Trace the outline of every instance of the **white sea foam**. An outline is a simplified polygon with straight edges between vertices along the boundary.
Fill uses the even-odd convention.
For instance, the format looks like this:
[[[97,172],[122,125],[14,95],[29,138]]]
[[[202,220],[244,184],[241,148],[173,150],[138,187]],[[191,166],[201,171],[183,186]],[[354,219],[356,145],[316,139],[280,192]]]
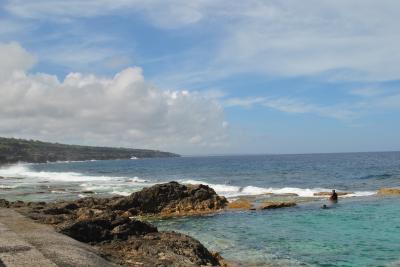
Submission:
[[[85,191],[104,192],[121,195],[128,195],[134,191],[136,191],[145,186],[155,185],[154,182],[148,181],[135,176],[131,177],[99,176],[87,175],[77,172],[60,172],[38,171],[34,171],[31,164],[18,164],[0,168],[0,176],[9,177],[23,178],[35,181],[64,182],[81,182],[80,185]],[[240,186],[225,184],[215,184],[197,180],[180,180],[179,182],[187,184],[205,184],[213,188],[219,194],[229,198],[233,198],[241,196],[252,195],[275,194],[296,194],[301,197],[315,197],[314,193],[331,191],[331,189],[325,188],[308,188],[286,187],[279,188],[267,187],[259,187],[250,185],[246,186]],[[352,197],[369,196],[377,193],[374,191],[357,191],[342,197]],[[6,189],[10,187],[4,184],[1,188]]]
[[[0,176],[10,177],[27,178],[33,179],[54,181],[69,182],[74,182],[97,181],[109,181],[122,180],[125,182],[129,182],[136,183],[134,182],[143,183],[147,181],[136,177],[127,177],[105,176],[98,176],[86,175],[81,173],[75,172],[57,172],[39,171],[35,171],[31,169],[29,165],[25,164],[16,164],[4,168],[0,168]]]
[[[0,189],[13,189],[18,187],[18,185],[0,185]]]
[[[355,197],[370,196],[374,195],[378,192],[376,191],[356,191],[352,194],[349,194],[341,197]]]
[[[114,194],[124,196],[128,196],[133,192],[120,191],[114,190],[116,191],[112,191],[111,194]]]
[[[54,161],[47,161],[46,164],[50,164],[67,163],[72,163],[89,162],[94,162],[98,160],[92,159],[90,160],[68,160],[62,161],[64,160]],[[26,164],[33,164],[31,163],[23,163]]]
[[[52,190],[51,193],[56,194],[67,194],[68,192],[57,190]]]
[[[242,196],[247,196],[269,194],[296,194],[301,197],[319,197],[314,195],[314,193],[323,192],[329,192],[333,189],[321,188],[298,188],[294,187],[272,188],[267,188],[252,186],[246,186],[242,187],[230,185],[220,184],[214,184],[196,180],[181,180],[180,182],[187,184],[204,184],[209,186],[214,189],[217,193],[226,197],[231,198]],[[351,194],[345,195],[341,197],[350,197],[369,196],[377,193],[374,191],[358,191]]]

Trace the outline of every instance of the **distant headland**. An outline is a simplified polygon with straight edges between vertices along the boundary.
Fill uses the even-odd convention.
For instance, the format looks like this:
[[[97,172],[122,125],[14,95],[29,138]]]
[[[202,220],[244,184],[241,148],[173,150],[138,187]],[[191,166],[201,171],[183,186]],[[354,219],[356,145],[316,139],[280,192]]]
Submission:
[[[42,142],[42,141],[0,137],[0,164],[21,162],[36,163],[41,163],[61,161],[74,161],[97,160],[129,159],[144,158],[169,157],[179,157],[180,155],[172,153],[155,150],[125,148],[105,147],[101,147],[74,145],[69,145],[56,143]]]

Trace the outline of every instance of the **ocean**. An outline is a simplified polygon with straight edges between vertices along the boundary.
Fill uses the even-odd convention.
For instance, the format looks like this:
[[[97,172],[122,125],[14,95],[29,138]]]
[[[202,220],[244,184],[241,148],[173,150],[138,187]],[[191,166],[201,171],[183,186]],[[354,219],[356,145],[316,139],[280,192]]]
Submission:
[[[400,152],[385,152],[383,153],[355,153],[284,155],[217,156],[101,161],[67,162],[40,164],[16,164],[0,168],[0,198],[11,200],[36,201],[53,201],[59,199],[72,199],[87,196],[127,195],[144,187],[157,183],[172,181],[208,184],[220,194],[232,200],[244,196],[257,196],[271,193],[278,194],[293,193],[308,200],[292,208],[258,211],[229,211],[207,216],[178,218],[153,221],[162,230],[173,230],[188,234],[198,239],[211,250],[218,251],[228,260],[247,266],[400,266],[400,198],[392,197],[379,197],[375,195],[380,187],[400,187]],[[320,208],[327,200],[314,197],[314,193],[333,190],[353,192],[340,200],[337,206],[326,210]]]

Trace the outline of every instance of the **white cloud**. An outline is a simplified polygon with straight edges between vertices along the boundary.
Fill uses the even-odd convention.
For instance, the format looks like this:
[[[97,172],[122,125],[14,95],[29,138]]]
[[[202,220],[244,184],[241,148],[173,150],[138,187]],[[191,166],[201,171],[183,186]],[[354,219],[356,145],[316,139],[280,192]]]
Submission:
[[[358,112],[352,109],[347,105],[340,105],[328,106],[318,105],[301,101],[297,99],[285,98],[278,98],[276,99],[268,99],[262,104],[266,107],[274,109],[285,113],[304,114],[308,113],[315,114],[319,116],[332,118],[340,120],[352,120],[358,116]]]
[[[150,1],[130,0],[71,0],[67,1],[57,0],[38,0],[34,2],[30,2],[18,0],[9,0],[6,6],[7,10],[15,15],[27,18],[58,20],[67,20],[79,17],[91,17],[118,13],[127,14],[137,12],[144,14],[156,25],[165,28],[173,28],[191,24],[198,22],[207,14],[207,10],[223,1],[199,0],[193,1],[171,0],[167,1],[157,0]]]
[[[367,87],[365,88],[360,88],[352,90],[350,93],[357,96],[366,97],[371,97],[383,94],[384,93],[385,93],[383,89],[376,88],[372,87]]]
[[[362,104],[365,109],[377,109],[381,111],[390,110],[400,110],[400,93],[396,92],[388,95],[384,95],[376,97],[376,96],[370,98],[363,102]]]
[[[251,0],[247,1],[211,0],[165,0],[142,1],[134,0],[40,0],[34,1],[8,0],[5,7],[10,13],[20,17],[59,20],[72,20],[77,17],[91,17],[105,15],[142,15],[152,24],[165,29],[185,27],[197,24],[219,34],[213,35],[215,47],[205,49],[208,54],[207,65],[195,66],[187,72],[194,73],[207,69],[202,78],[210,80],[213,73],[219,79],[223,74],[228,76],[234,73],[257,72],[271,76],[327,75],[329,79],[375,81],[400,79],[400,54],[398,50],[400,43],[400,18],[398,14],[400,2],[396,0],[360,0],[350,1],[342,0],[330,1],[308,0],[299,1],[287,0]]]
[[[262,97],[251,97],[249,98],[230,98],[224,101],[224,106],[229,107],[239,106],[240,107],[251,107],[256,104],[262,103],[266,101],[266,98]]]
[[[227,27],[229,33],[221,45],[217,64],[231,66],[231,72],[253,72],[266,73],[272,76],[295,76],[324,74],[332,79],[349,80],[387,80],[400,78],[400,55],[396,52],[400,44],[399,29],[396,25],[400,24],[400,18],[393,10],[400,8],[400,1],[316,1],[312,0],[300,1],[283,0],[285,1],[261,1],[258,13],[254,10],[251,15],[240,18],[234,23]]]
[[[232,98],[228,99],[224,102],[224,106],[229,107],[235,107],[235,106],[248,108],[256,105],[260,105],[270,109],[273,109],[281,112],[295,114],[312,114],[324,117],[332,118],[344,121],[350,121],[356,118],[360,115],[358,109],[349,105],[339,104],[328,106],[319,105],[312,103],[308,103],[299,99],[283,97],[275,98],[269,97],[249,97],[247,98]]]
[[[0,70],[2,74],[9,72],[6,76],[2,76],[0,80],[0,135],[25,137],[73,143],[79,143],[169,149],[180,152],[195,150],[195,146],[212,147],[224,144],[226,136],[223,109],[214,99],[195,92],[179,91],[164,91],[156,88],[144,79],[141,68],[128,68],[118,73],[112,79],[78,73],[69,73],[62,82],[55,76],[47,74],[30,74],[26,71],[34,63],[34,58],[16,43],[0,45],[0,55],[2,59]]]
[[[0,79],[7,77],[17,70],[21,70],[23,71],[27,70],[34,65],[36,61],[35,57],[24,50],[19,44],[15,42],[11,42],[6,44],[0,43]]]

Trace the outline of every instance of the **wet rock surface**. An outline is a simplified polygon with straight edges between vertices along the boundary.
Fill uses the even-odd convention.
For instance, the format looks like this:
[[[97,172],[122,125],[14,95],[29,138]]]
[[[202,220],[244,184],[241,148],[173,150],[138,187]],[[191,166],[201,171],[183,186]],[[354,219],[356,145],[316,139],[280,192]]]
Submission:
[[[209,251],[198,241],[186,235],[173,232],[158,232],[157,228],[147,222],[139,220],[135,216],[141,215],[160,216],[171,216],[192,215],[218,211],[226,207],[227,201],[224,197],[218,196],[212,188],[204,185],[184,185],[174,182],[149,187],[125,197],[101,198],[88,197],[72,201],[62,201],[54,203],[36,202],[9,202],[5,200],[0,200],[0,206],[12,208],[29,217],[42,223],[53,225],[57,231],[67,235],[82,242],[89,243],[96,246],[111,258],[121,264],[128,266],[198,266],[202,265],[215,266],[220,265],[221,259]]]
[[[136,237],[123,242],[117,240],[117,241],[106,243],[99,248],[104,253],[118,252],[116,256],[122,261],[119,263],[131,262],[137,265],[152,266],[217,266],[221,265],[218,257],[211,253],[198,241],[186,235],[174,232],[156,232],[145,235]]]
[[[231,202],[229,202],[228,207],[230,209],[238,209],[249,210],[253,208],[253,205],[251,201],[247,199],[238,199]]]
[[[264,202],[257,208],[261,210],[270,209],[275,209],[279,208],[292,207],[296,206],[296,203],[294,202]]]
[[[382,196],[400,196],[400,188],[382,188],[378,191],[377,195]]]
[[[190,215],[198,213],[213,212],[224,208],[228,201],[223,197],[218,196],[214,190],[206,185],[184,185],[174,182],[169,182],[171,183],[162,184],[147,188],[144,189],[127,197],[112,200],[108,204],[112,209],[123,210],[128,210],[134,214],[142,215],[155,214],[163,216],[186,215]]]

